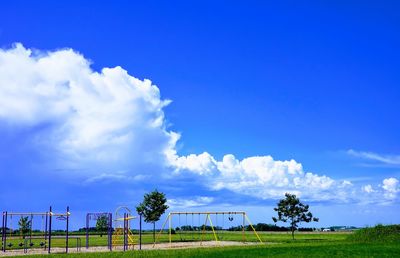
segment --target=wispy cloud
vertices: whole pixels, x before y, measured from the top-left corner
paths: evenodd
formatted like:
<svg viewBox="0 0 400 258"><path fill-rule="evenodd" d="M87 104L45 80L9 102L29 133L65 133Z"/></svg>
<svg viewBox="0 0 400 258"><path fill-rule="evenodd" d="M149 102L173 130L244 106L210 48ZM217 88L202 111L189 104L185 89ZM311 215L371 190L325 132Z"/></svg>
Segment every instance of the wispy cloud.
<svg viewBox="0 0 400 258"><path fill-rule="evenodd" d="M98 175L87 178L84 182L84 183L88 184L97 182L106 181L122 181L126 182L139 181L145 180L148 176L140 174L132 176L131 176L125 171L117 171L119 172L109 173L102 173Z"/></svg>
<svg viewBox="0 0 400 258"><path fill-rule="evenodd" d="M380 164L395 166L400 166L400 155L384 155L372 152L360 151L356 151L352 149L351 149L347 151L348 155L371 161L376 162ZM370 165L372 164L368 164L366 165Z"/></svg>
<svg viewBox="0 0 400 258"><path fill-rule="evenodd" d="M201 196L197 196L189 199L180 198L174 199L169 199L167 204L169 205L171 210L177 209L181 209L199 207L208 205L214 201L214 197Z"/></svg>

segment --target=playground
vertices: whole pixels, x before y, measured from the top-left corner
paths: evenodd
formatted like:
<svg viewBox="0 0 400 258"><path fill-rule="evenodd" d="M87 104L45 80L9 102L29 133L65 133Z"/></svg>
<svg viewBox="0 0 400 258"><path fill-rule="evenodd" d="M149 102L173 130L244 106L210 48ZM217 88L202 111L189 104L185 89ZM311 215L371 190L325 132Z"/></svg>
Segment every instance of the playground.
<svg viewBox="0 0 400 258"><path fill-rule="evenodd" d="M141 250L184 249L191 248L235 246L265 244L253 226L246 212L242 211L184 211L167 213L161 227L154 231L142 228L143 223L141 215L133 214L131 209L126 206L120 206L113 212L86 212L84 231L71 230L70 220L73 215L68 206L63 212L55 212L52 207L42 212L17 212L3 211L2 216L1 239L1 256L9 256L33 254L68 253L105 252ZM93 231L94 227L100 221L102 225L101 232Z"/></svg>
<svg viewBox="0 0 400 258"><path fill-rule="evenodd" d="M295 241L291 236L290 232L257 232L246 212L242 211L187 211L169 212L159 221L155 231L143 226L142 216L132 212L131 208L124 206L120 206L113 212L88 212L80 219L85 226L78 230L70 223L74 213L68 208L56 211L51 207L45 212L17 212L3 211L2 216L1 239L1 249L0 256L11 256L40 257L50 255L54 256L83 257L158 257L263 257L267 256L286 257L321 257L329 255L333 257L352 256L364 257L368 256L391 257L400 256L400 249L398 244L399 226L379 226L354 232L297 232ZM101 226L96 231L94 225Z"/></svg>

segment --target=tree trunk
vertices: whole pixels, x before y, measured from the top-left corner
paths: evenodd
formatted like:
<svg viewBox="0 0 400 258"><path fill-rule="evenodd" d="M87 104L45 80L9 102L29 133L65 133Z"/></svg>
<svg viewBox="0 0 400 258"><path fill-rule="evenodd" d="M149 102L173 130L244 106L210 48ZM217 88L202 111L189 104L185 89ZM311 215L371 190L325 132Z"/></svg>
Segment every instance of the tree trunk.
<svg viewBox="0 0 400 258"><path fill-rule="evenodd" d="M291 228L292 236L292 240L294 240L294 229L295 231L294 222L294 218L292 215L291 220Z"/></svg>
<svg viewBox="0 0 400 258"><path fill-rule="evenodd" d="M153 242L155 245L155 222L153 222Z"/></svg>
<svg viewBox="0 0 400 258"><path fill-rule="evenodd" d="M293 220L291 224L292 240L294 240L294 232L295 226L294 228Z"/></svg>
<svg viewBox="0 0 400 258"><path fill-rule="evenodd" d="M294 240L294 229L292 225L291 229L292 233L292 240Z"/></svg>

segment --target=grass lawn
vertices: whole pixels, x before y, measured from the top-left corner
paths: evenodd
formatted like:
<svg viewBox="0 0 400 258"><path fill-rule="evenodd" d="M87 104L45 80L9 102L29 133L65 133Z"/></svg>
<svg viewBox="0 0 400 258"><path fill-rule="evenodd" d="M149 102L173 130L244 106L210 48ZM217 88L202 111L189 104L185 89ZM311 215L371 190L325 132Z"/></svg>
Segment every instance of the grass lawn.
<svg viewBox="0 0 400 258"><path fill-rule="evenodd" d="M99 258L106 257L145 257L149 258L172 257L248 257L347 257L400 257L400 245L397 243L363 243L351 241L348 233L296 233L296 240L291 240L291 235L286 233L276 233L260 232L261 238L271 244L244 246L218 247L210 248L179 249L169 250L156 250L98 253L86 253L68 254L67 257ZM239 232L224 232L221 236L222 240L240 240L242 236ZM91 242L93 245L100 245L106 241L106 237L91 236ZM179 241L183 238L191 239L192 235L190 234L184 236L177 234L173 236L173 241ZM149 232L144 235L144 242L151 243L152 236ZM23 257L48 257L48 255L26 255ZM66 257L66 254L52 254L51 257ZM167 241L168 234L162 236L162 241ZM251 238L248 232L247 239L255 241L257 238ZM71 241L71 248L75 241ZM84 246L84 239L82 239L82 245ZM211 234L206 236L211 238ZM59 246L65 244L61 242Z"/></svg>
<svg viewBox="0 0 400 258"><path fill-rule="evenodd" d="M259 235L264 242L273 243L298 243L333 242L345 240L349 233L296 233L296 240L293 241L289 232L258 232ZM188 232L187 233L175 234L172 235L172 241L176 242L197 241L201 241L201 234ZM216 233L221 241L242 241L243 237L242 232L229 232L225 231ZM106 234L101 237L98 235L90 235L89 242L91 246L107 246L107 238ZM69 242L69 248L75 248L77 243L76 238L80 238L81 246L85 248L86 239L84 235L76 236L74 236L72 232ZM65 247L65 240L62 236L52 237L52 247ZM20 249L19 244L24 241L18 237L11 238L7 238L7 243L12 243L13 245L10 249ZM153 243L153 236L151 232L145 232L142 237L142 244L148 244ZM245 238L247 242L258 242L257 237L251 232L245 232ZM43 238L37 237L31 240L34 243L33 248L38 248L41 242L45 242ZM168 242L169 238L167 233L162 233L159 237L157 242ZM203 236L203 240L214 240L213 232L206 232ZM134 235L134 238L138 241L138 235Z"/></svg>
<svg viewBox="0 0 400 258"><path fill-rule="evenodd" d="M400 246L396 244L356 244L340 241L336 243L332 242L328 243L289 243L260 246L232 247L187 249L154 251L130 251L122 253L120 252L96 253L88 253L68 254L68 257L99 258L106 257L144 257L148 258L173 257L249 257L337 257L400 257ZM24 256L25 257L48 257L48 255L40 255ZM54 257L66 257L66 254L53 254Z"/></svg>

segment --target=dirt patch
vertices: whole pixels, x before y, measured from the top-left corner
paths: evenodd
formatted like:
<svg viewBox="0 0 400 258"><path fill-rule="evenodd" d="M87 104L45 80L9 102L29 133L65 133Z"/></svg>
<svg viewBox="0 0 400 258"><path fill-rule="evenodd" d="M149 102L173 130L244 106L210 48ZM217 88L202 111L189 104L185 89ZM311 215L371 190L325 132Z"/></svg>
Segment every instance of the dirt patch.
<svg viewBox="0 0 400 258"><path fill-rule="evenodd" d="M244 242L246 243L235 241L205 241L201 242L174 242L170 244L171 243L162 243L156 244L153 248L153 244L149 245L148 244L144 245L142 245L142 249L144 250L155 249L179 249L194 248L211 247L232 246L254 245L260 244L261 243L253 242Z"/></svg>

